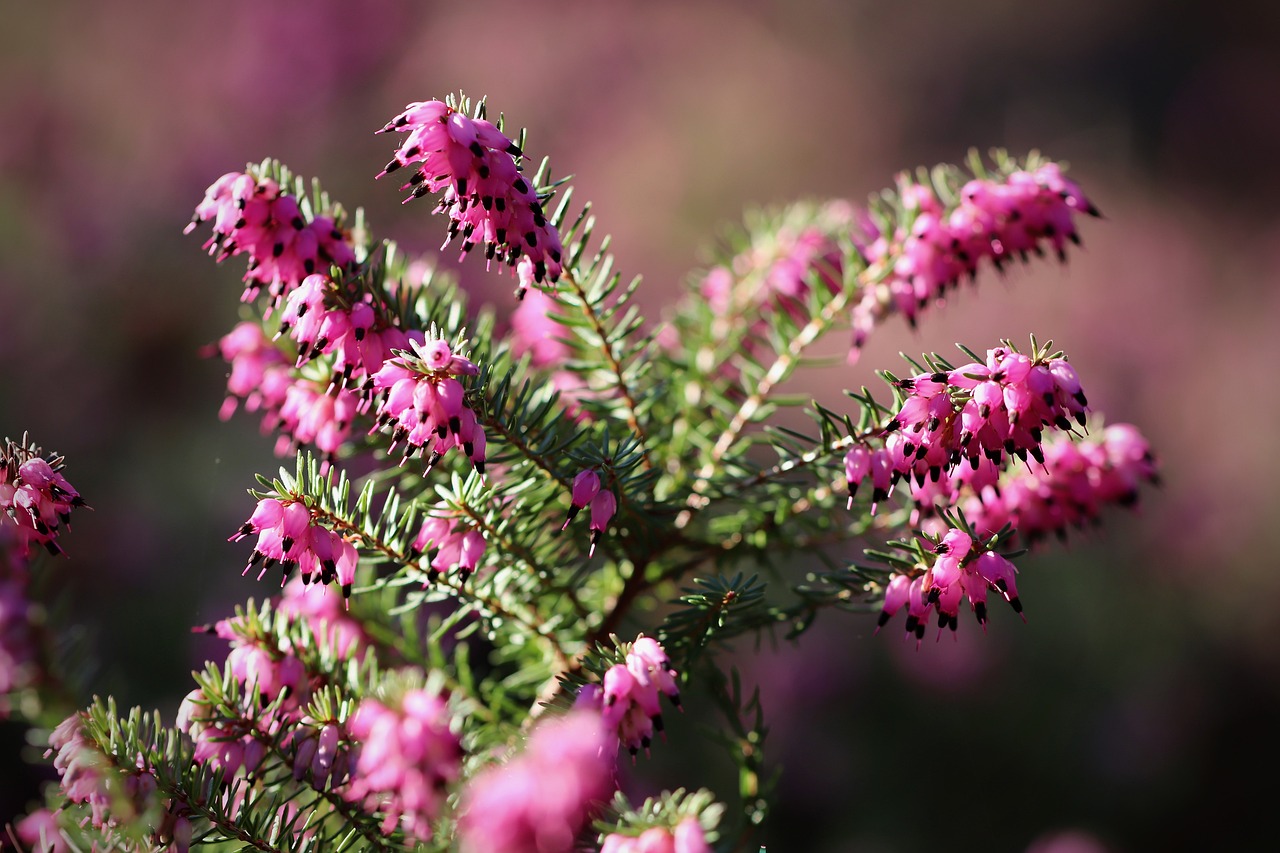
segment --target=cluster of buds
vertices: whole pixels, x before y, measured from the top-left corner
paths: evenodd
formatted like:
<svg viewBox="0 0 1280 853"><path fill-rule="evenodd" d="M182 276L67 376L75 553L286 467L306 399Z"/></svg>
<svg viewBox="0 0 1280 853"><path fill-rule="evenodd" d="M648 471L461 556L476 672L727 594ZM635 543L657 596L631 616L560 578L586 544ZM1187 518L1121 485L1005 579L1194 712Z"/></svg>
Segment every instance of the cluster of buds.
<svg viewBox="0 0 1280 853"><path fill-rule="evenodd" d="M457 376L476 376L480 369L465 357L455 354L448 342L433 336L423 342L411 341L413 353L404 352L387 361L372 378L372 387L381 391L377 398L376 423L374 429L387 428L392 429L392 449L402 441L408 445L402 464L415 452L425 452L429 448L428 471L452 448L460 448L480 474L484 472L486 435L474 412L466 403L466 390Z"/></svg>
<svg viewBox="0 0 1280 853"><path fill-rule="evenodd" d="M1132 506L1138 499L1141 482L1158 483L1157 462L1149 444L1136 427L1125 423L1107 426L1099 439L1087 438L1076 441L1062 435L1044 443L1044 466L1011 470L999 482L973 486L946 496L949 505L959 505L973 529L981 536L993 535L1007 524L1028 544L1052 534L1064 539L1070 528L1080 529L1097 522L1104 507L1112 505Z"/></svg>
<svg viewBox="0 0 1280 853"><path fill-rule="evenodd" d="M347 236L333 219L323 216L308 219L295 197L283 191L276 181L253 174L232 172L225 174L210 186L185 231L189 233L202 223L212 221L213 236L203 245L218 261L243 253L249 256L249 268L245 275L244 301L253 300L264 286L275 300L283 296L306 276L334 265L347 267L355 262L355 254Z"/></svg>
<svg viewBox="0 0 1280 853"><path fill-rule="evenodd" d="M6 528L9 539L5 544L20 558L29 559L36 546L42 546L50 553L56 555L62 552L56 541L60 529L69 523L71 510L85 505L82 498L61 473L63 461L59 455L41 456L39 448L6 439L0 447L0 528Z"/></svg>
<svg viewBox="0 0 1280 853"><path fill-rule="evenodd" d="M586 684L579 689L576 706L599 710L605 726L634 757L642 749L648 752L654 733L663 731L660 698L664 694L675 707L680 707L679 691L676 682L677 672L673 669L663 647L654 639L640 635L626 652L625 663L615 664L605 671L601 684Z"/></svg>
<svg viewBox="0 0 1280 853"><path fill-rule="evenodd" d="M867 287L853 311L854 338L850 358L855 358L871 332L882 319L894 312L902 313L913 326L920 309L937 300L966 276L973 277L985 258L999 269L1015 258L1026 260L1030 254L1043 255L1046 242L1064 262L1066 242L1080 243L1074 219L1079 214L1100 215L1077 185L1064 177L1058 164L1048 163L1031 170L1019 169L1002 178L976 178L961 187L958 203L948 208L929 185L914 182L908 175L899 176L899 193L905 217L891 233L885 233L867 216L854 238L870 268L888 267L877 284Z"/></svg>
<svg viewBox="0 0 1280 853"><path fill-rule="evenodd" d="M598 473L593 469L584 469L575 477L571 492L571 505L561 531L565 530L583 507L590 506L590 539L589 556L593 556L596 547L617 509L617 500L613 490L603 487Z"/></svg>
<svg viewBox="0 0 1280 853"><path fill-rule="evenodd" d="M242 400L247 411L263 411L263 431L279 430L280 434L275 450L278 455L288 455L304 444L314 446L325 455L327 463L332 461L350 436L351 426L360 406L359 396L344 388L326 388L324 382L297 375L282 352L274 346L256 323L246 321L238 325L218 342L216 349L231 366L228 382L228 394L220 412L220 418L228 419Z"/></svg>
<svg viewBox="0 0 1280 853"><path fill-rule="evenodd" d="M399 825L409 837L423 841L431 840L431 824L439 815L446 798L446 788L460 776L463 750L458 736L453 730L445 696L423 689L413 689L405 692L394 707L372 698L364 698L347 724L352 740L358 744L350 781L342 792L348 800L360 803L367 812L384 814L382 832L389 834Z"/></svg>
<svg viewBox="0 0 1280 853"><path fill-rule="evenodd" d="M652 827L635 836L618 833L609 834L603 838L600 853L713 853L699 819L691 816L683 819L672 829L665 827Z"/></svg>
<svg viewBox="0 0 1280 853"><path fill-rule="evenodd" d="M157 780L144 766L140 755L134 768L120 768L85 732L85 719L81 712L76 712L59 724L49 735L50 748L45 755L54 755L53 764L61 779L61 793L69 803L87 804L90 812L86 819L94 828L114 827L126 822L131 817L146 811L157 791Z"/></svg>
<svg viewBox="0 0 1280 853"><path fill-rule="evenodd" d="M407 132L394 157L377 177L421 163L402 189L411 189L410 199L436 193L443 194L435 213L446 213L451 220L447 242L461 236L463 255L479 243L485 246L486 259L514 266L525 256L532 262L535 281L557 281L562 270L562 244L555 226L547 220L535 188L520 172L521 149L492 123L482 118L470 118L444 101L414 102L377 132Z"/></svg>
<svg viewBox="0 0 1280 853"><path fill-rule="evenodd" d="M934 546L931 565L922 566L919 574L895 574L886 585L884 602L877 626L877 632L905 605L908 611L906 633L917 635L917 648L924 635L930 610L937 610L939 634L946 628L957 630L960 604L967 599L984 632L988 616L986 603L989 591L995 590L1021 617L1023 612L1016 584L1016 567L1005 557L980 545L967 532L951 528Z"/></svg>
<svg viewBox="0 0 1280 853"><path fill-rule="evenodd" d="M484 770L475 776L461 794L458 837L461 853L527 853L531 851L566 851L574 848L575 840L616 788L614 778L616 749L611 745L598 713L576 709L559 718L542 722L533 731L524 752L504 765Z"/></svg>
<svg viewBox="0 0 1280 853"><path fill-rule="evenodd" d="M461 581L465 581L476 568L485 550L485 540L483 534L476 529L456 526L453 519L440 516L429 516L425 520L413 542L414 550L418 553L434 552L428 562L428 582L433 582L443 573L457 571Z"/></svg>
<svg viewBox="0 0 1280 853"><path fill-rule="evenodd" d="M361 659L372 651L371 641L359 621L351 617L336 595L326 586L319 584L305 584L301 578L293 578L285 586L280 597L275 603L275 611L293 621L307 625L317 648L331 650L338 659Z"/></svg>
<svg viewBox="0 0 1280 853"><path fill-rule="evenodd" d="M999 467L1009 455L1044 463L1042 444L1044 429L1050 426L1067 432L1085 423L1086 399L1075 371L1064 358L1032 357L1003 346L988 350L985 364L974 362L946 371L920 374L897 383L908 395L886 430L890 434L886 442L896 474L923 483L926 477L933 480L966 461L975 472L984 456Z"/></svg>
<svg viewBox="0 0 1280 853"><path fill-rule="evenodd" d="M353 379L377 373L396 350L409 349L411 335L381 318L369 298L347 300L340 294L334 282L325 275L315 274L306 277L288 296L278 334L288 333L298 346L297 367L323 354L334 353L330 389L348 387ZM421 341L421 333L412 333Z"/></svg>
<svg viewBox="0 0 1280 853"><path fill-rule="evenodd" d="M712 267L703 278L699 289L714 313L730 322L748 320L756 330L765 328L767 314L781 311L801 323L808 319L808 309L815 280L833 295L842 289L844 264L838 234L849 232L853 224L853 209L846 201L832 201L810 214L806 208L797 207L778 225L753 236L752 243L726 264Z"/></svg>
<svg viewBox="0 0 1280 853"><path fill-rule="evenodd" d="M324 585L336 580L341 587L344 598L349 597L354 580L358 557L355 547L340 534L316 522L309 507L300 498L262 498L253 514L228 541L237 541L256 533L258 540L244 572L261 562L260 579L270 567L280 564L284 581L296 566L304 585L315 581Z"/></svg>
<svg viewBox="0 0 1280 853"><path fill-rule="evenodd" d="M195 745L193 758L198 763L208 763L220 768L229 778L242 770L249 775L255 774L267 755L267 744L280 730L293 728L309 700L311 689L310 676L302 661L288 648L273 642L270 633L255 636L243 630L236 619L224 619L214 624L210 632L232 644L223 671L238 683L240 702L231 714L198 687L183 699L177 717L177 728L188 733Z"/></svg>
<svg viewBox="0 0 1280 853"><path fill-rule="evenodd" d="M352 762L352 752L349 747L351 740L338 720L318 720L306 714L298 722L290 739L293 746L293 775L296 781L306 781L319 791L342 785L349 778Z"/></svg>

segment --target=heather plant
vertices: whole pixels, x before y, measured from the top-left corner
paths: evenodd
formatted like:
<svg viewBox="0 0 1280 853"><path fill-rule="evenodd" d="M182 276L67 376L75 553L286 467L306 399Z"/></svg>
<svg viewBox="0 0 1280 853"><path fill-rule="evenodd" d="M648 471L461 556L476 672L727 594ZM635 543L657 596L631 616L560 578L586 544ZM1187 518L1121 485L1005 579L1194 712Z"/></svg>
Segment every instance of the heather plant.
<svg viewBox="0 0 1280 853"><path fill-rule="evenodd" d="M1132 505L1158 468L1137 427L1103 423L1067 355L1037 337L966 343L954 354L924 353L833 400L782 393L829 334L850 336L850 376L868 337L897 314L911 324L961 286L1044 257L1064 259L1094 207L1058 164L1035 153L905 173L867 204L806 202L752 215L665 316L646 319L635 303L641 282L618 271L589 207L480 102L460 96L411 104L381 129L396 146L378 178L403 175L407 200L430 198L446 223L444 245L511 283L508 305L476 304L447 271L374 235L369 223L271 159L215 180L188 226L218 263L244 264L241 322L208 350L229 366L223 419L241 409L260 420L286 464L251 487L240 528L224 532L227 565L262 582L250 600L205 630L226 643L226 659L207 662L179 709L123 711L112 697L71 708L59 680L58 645L28 594L40 552L58 555L70 514L84 503L63 474L64 460L25 441L4 445L0 468L0 709L30 719L60 778L39 808L9 832L30 850L425 850L644 853L752 849L781 775L768 759L766 708L728 660L735 642L769 634L800 642L819 616L890 623L905 607L905 642L957 631L965 609L986 632L994 605L1035 612L1035 577L1019 585L1018 555L1097 521L1112 504ZM737 790L709 790L700 779L663 779L663 793L632 803L630 778L679 715L708 727L736 770Z"/></svg>

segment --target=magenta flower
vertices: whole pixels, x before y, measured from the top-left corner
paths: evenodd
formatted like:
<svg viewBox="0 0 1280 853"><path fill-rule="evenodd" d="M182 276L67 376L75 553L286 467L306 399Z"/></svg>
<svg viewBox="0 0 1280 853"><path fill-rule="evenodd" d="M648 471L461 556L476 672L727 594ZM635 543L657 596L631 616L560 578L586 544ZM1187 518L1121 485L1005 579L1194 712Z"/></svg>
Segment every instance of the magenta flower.
<svg viewBox="0 0 1280 853"><path fill-rule="evenodd" d="M694 817L687 817L680 821L673 830L666 827L650 827L637 836L612 833L603 838L600 853L712 853L712 848L706 838L705 833L698 819Z"/></svg>
<svg viewBox="0 0 1280 853"><path fill-rule="evenodd" d="M397 703L389 706L374 698L364 698L348 723L351 739L359 744L350 780L343 793L348 800L359 803L365 811L384 815L382 831L390 834L398 825L411 838L427 842L432 836L431 823L438 817L444 804L447 786L458 779L461 770L462 750L458 736L453 730L445 697L422 689L406 691Z"/></svg>
<svg viewBox="0 0 1280 853"><path fill-rule="evenodd" d="M680 707L679 690L676 681L677 675L661 645L654 639L641 635L625 650L625 664L616 664L606 670L601 684L586 684L579 690L576 706L599 711L604 725L630 753L634 758L641 749L648 751L655 731L663 731L660 697L665 695L675 707Z"/></svg>
<svg viewBox="0 0 1280 853"><path fill-rule="evenodd" d="M523 753L501 766L489 768L476 775L462 791L459 808L458 839L462 853L569 853L576 848L584 829L616 787L613 776L615 747L610 744L599 714L589 710L575 710L560 718L541 722L534 730Z"/></svg>
<svg viewBox="0 0 1280 853"><path fill-rule="evenodd" d="M465 581L476 568L485 551L485 539L480 531L456 523L460 520L455 517L429 516L424 521L413 543L414 550L419 553L425 553L430 550L434 551L428 563L428 582L434 581L443 573L457 571L461 580Z"/></svg>
<svg viewBox="0 0 1280 853"><path fill-rule="evenodd" d="M5 439L0 446L0 528L4 529L6 551L0 558L9 558L9 550L24 560L29 559L35 546L42 546L53 555L61 554L62 550L56 541L61 529L69 524L72 509L84 506L84 501L62 474L62 458L54 454L43 457L39 448Z"/></svg>
<svg viewBox="0 0 1280 853"><path fill-rule="evenodd" d="M577 474L572 485L571 498L571 505L561 530L565 530L581 509L589 504L596 498L600 491L600 479L598 473L593 469L584 469Z"/></svg>
<svg viewBox="0 0 1280 853"><path fill-rule="evenodd" d="M985 259L998 269L1016 258L1026 260L1030 254L1043 255L1046 245L1064 262L1066 242L1080 243L1074 217L1079 214L1100 215L1077 185L1063 177L1059 165L1050 162L1031 171L1019 170L1002 179L974 179L963 186L958 202L947 208L930 187L917 183L905 172L897 181L906 219L891 233L883 233L869 216L861 216L853 237L873 273L883 273L883 280L865 288L853 311L853 340L849 359L854 361L872 330L887 316L901 312L913 326L921 309L935 303L964 278L974 278Z"/></svg>
<svg viewBox="0 0 1280 853"><path fill-rule="evenodd" d="M987 622L987 596L992 590L1005 599L1025 621L1016 585L1016 568L1008 559L993 551L982 548L965 532L952 529L933 548L934 556L930 564L920 566L912 573L891 575L885 589L883 606L875 629L877 633L902 607L907 606L906 636L915 635L918 647L924 636L931 609L938 613L939 637L943 629L957 630L959 608L966 599L984 630Z"/></svg>
<svg viewBox="0 0 1280 853"><path fill-rule="evenodd" d="M413 354L403 352L385 363L372 378L372 387L382 390L377 399L377 422L375 427L392 429L392 449L402 441L408 444L401 465L415 452L429 452L428 470L451 449L460 447L479 473L484 473L486 437L474 411L466 404L466 389L456 377L479 374L479 368L465 357L455 354L447 341L432 337L422 342L412 341Z"/></svg>
<svg viewBox="0 0 1280 853"><path fill-rule="evenodd" d="M304 584L309 584L314 579L321 584L337 581L345 598L349 598L358 560L358 554L354 546L338 533L318 523L305 503L297 499L264 498L260 500L253 514L228 541L238 541L256 532L258 539L244 572L261 562L260 579L267 570L279 563L282 570L282 586L296 566Z"/></svg>
<svg viewBox="0 0 1280 853"><path fill-rule="evenodd" d="M493 124L484 119L468 117L442 101L414 102L377 132L407 132L393 159L377 177L414 164L421 164L401 189L412 189L410 199L434 193L443 193L435 212L447 214L451 221L445 245L460 236L464 255L477 245L484 244L487 262L495 259L513 267L524 257L532 263L535 281L556 281L562 272L562 244L556 227L547 220L535 189L520 172L521 150Z"/></svg>
<svg viewBox="0 0 1280 853"><path fill-rule="evenodd" d="M590 510L591 514L589 526L590 531L590 539L589 556L593 556L596 547L603 534L607 531L609 523L617 510L617 501L616 497L611 489L603 488L590 501Z"/></svg>
<svg viewBox="0 0 1280 853"><path fill-rule="evenodd" d="M251 301L264 286L276 302L309 275L326 269L331 265L347 267L355 262L355 253L345 232L331 218L320 216L308 219L295 197L283 192L275 181L249 173L226 173L209 187L185 233L189 233L205 222L212 222L213 236L203 245L219 262L231 256L245 254L249 256L249 268L244 277L247 287L241 299Z"/></svg>

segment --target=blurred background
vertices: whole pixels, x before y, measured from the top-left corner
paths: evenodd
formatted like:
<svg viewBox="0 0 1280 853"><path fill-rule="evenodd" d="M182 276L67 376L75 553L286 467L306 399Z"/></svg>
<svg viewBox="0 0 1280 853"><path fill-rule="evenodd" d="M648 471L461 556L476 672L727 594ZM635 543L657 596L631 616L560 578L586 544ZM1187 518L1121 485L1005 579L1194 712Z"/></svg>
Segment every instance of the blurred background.
<svg viewBox="0 0 1280 853"><path fill-rule="evenodd" d="M1262 824L1273 805L1266 782L1280 757L1280 572L1267 529L1277 512L1280 333L1280 109L1280 5L1091 0L875 3L868 0L779 0L424 4L327 0L97 3L51 0L6 7L0 45L0 431L67 454L69 477L93 507L62 540L71 557L53 567L100 659L92 690L172 715L204 655L223 655L189 630L268 590L239 575L244 553L224 540L247 515L254 473L279 467L252 415L219 422L225 367L198 354L237 321L240 260L216 267L181 229L214 177L270 155L323 184L350 208L364 206L376 233L429 252L444 236L426 201L403 209L394 183L372 182L395 143L372 133L407 103L463 89L529 130L529 150L574 180L613 238L620 269L645 275L644 306L655 313L682 291L717 235L748 207L811 197L863 200L904 168L962 159L970 146L1042 151L1064 161L1106 217L1083 223L1084 246L1064 269L1045 263L982 279L910 331L895 317L872 340L860 363L814 379L810 391L830 404L909 352L1050 336L1068 351L1107 420L1139 423L1163 460L1165 485L1094 532L1023 559L1020 584L1030 621L998 610L986 636L966 622L956 643L904 644L895 629L873 638L871 617L830 614L798 645L741 656L773 723L766 755L785 770L776 809L760 840L772 851L1123 851L1228 849L1274 837ZM653 786L716 784L733 794L723 768L678 758L698 754L699 730L685 719L643 773ZM0 823L25 810L39 774L21 764L23 730L0 724ZM507 299L511 279L490 280L475 263L460 270L467 284Z"/></svg>

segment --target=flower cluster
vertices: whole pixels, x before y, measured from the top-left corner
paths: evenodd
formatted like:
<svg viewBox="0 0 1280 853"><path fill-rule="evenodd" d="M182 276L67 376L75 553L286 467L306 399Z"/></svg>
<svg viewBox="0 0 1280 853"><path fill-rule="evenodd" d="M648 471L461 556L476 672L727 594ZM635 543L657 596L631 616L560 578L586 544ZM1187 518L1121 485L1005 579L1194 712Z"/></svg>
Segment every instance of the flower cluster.
<svg viewBox="0 0 1280 853"><path fill-rule="evenodd" d="M615 752L598 713L577 709L560 718L541 723L533 731L524 752L502 766L490 768L476 775L461 794L458 836L462 853L567 853L574 848L579 835L615 789L614 772Z"/></svg>
<svg viewBox="0 0 1280 853"><path fill-rule="evenodd" d="M844 264L838 235L852 231L854 220L852 205L843 201L832 201L808 216L801 216L805 209L798 208L776 226L753 238L751 244L734 256L728 263L712 267L701 280L700 291L715 314L732 322L747 321L756 332L765 328L767 315L781 311L801 323L808 319L808 306L815 282L833 294L842 290Z"/></svg>
<svg viewBox="0 0 1280 853"><path fill-rule="evenodd" d="M59 724L49 735L50 750L45 755L54 754L53 766L61 778L61 790L68 802L88 804L90 810L87 819L95 828L115 826L130 816L144 811L157 790L157 779L144 768L140 756L136 769L119 768L84 731L85 720L80 712L76 712Z"/></svg>
<svg viewBox="0 0 1280 853"><path fill-rule="evenodd" d="M281 431L275 450L278 455L287 455L303 444L314 445L331 462L350 435L351 427L360 405L359 396L343 387L326 389L325 383L298 374L291 367L287 358L266 336L258 324L247 321L238 325L218 342L217 350L231 366L228 382L228 393L219 415L225 421L234 411L242 400L247 411L263 411L263 432L277 429Z"/></svg>
<svg viewBox="0 0 1280 853"><path fill-rule="evenodd" d="M212 222L213 235L203 246L220 261L241 253L249 255L249 267L244 277L246 288L242 299L247 302L255 298L264 286L276 301L302 281L304 277L333 265L347 267L355 262L355 254L348 237L334 220L325 216L307 218L297 198L283 191L277 182L250 172L227 172L210 186L185 231L189 233L204 222Z"/></svg>
<svg viewBox="0 0 1280 853"><path fill-rule="evenodd" d="M665 695L675 707L680 707L679 689L676 683L677 672L673 669L663 647L654 639L640 635L625 653L625 663L615 664L605 671L601 684L587 684L580 687L576 705L599 710L605 726L634 757L641 749L648 750L654 734L663 730L660 696Z"/></svg>
<svg viewBox="0 0 1280 853"><path fill-rule="evenodd" d="M485 550L485 538L479 530L458 526L455 518L440 516L429 516L424 521L412 545L418 554L434 550L428 562L428 581L434 581L442 574L456 569L461 580L465 581L476 568Z"/></svg>
<svg viewBox="0 0 1280 853"><path fill-rule="evenodd" d="M432 336L424 342L412 341L413 354L403 353L387 361L372 378L372 386L382 392L377 396L376 427L392 429L392 450L402 441L408 445L402 464L415 452L425 452L429 446L428 470L452 448L460 448L480 474L484 472L486 435L474 412L466 403L466 390L457 377L478 375L479 367L465 357L455 354L447 341Z"/></svg>
<svg viewBox="0 0 1280 853"><path fill-rule="evenodd" d="M445 696L422 689L407 690L394 707L372 698L363 699L348 724L351 737L359 746L344 796L371 812L384 814L383 833L390 833L398 824L409 837L425 841L432 837L431 823L439 814L444 803L447 786L460 776L462 753L459 737L453 730Z"/></svg>
<svg viewBox="0 0 1280 853"><path fill-rule="evenodd" d="M54 454L47 458L41 456L39 448L5 439L0 448L0 528L6 528L10 537L9 545L20 558L29 559L35 546L42 546L53 555L62 553L56 541L60 529L69 523L72 508L85 506L82 498L61 473L63 459Z"/></svg>
<svg viewBox="0 0 1280 853"><path fill-rule="evenodd" d="M479 243L484 245L487 259L514 266L525 256L532 262L535 281L557 281L562 271L562 244L556 227L547 220L535 188L520 172L521 149L492 123L482 118L471 118L446 103L434 100L413 103L377 132L404 132L408 134L378 177L415 164L421 164L401 189L412 189L411 199L434 193L444 193L435 212L450 216L449 241L460 236L464 255Z"/></svg>
<svg viewBox="0 0 1280 853"><path fill-rule="evenodd" d="M1058 164L1047 163L1032 170L1018 169L1001 178L975 178L962 186L958 203L949 208L931 187L902 174L897 182L906 219L886 232L869 216L863 216L853 236L878 283L866 288L853 310L854 337L850 357L855 359L873 329L890 313L902 313L913 326L919 310L942 296L965 276L974 276L983 260L988 258L998 270L1015 258L1027 259L1029 253L1043 255L1046 243L1064 260L1066 242L1080 243L1075 223L1076 214L1100 215L1076 184L1064 177Z"/></svg>
<svg viewBox="0 0 1280 853"><path fill-rule="evenodd" d="M605 836L599 853L712 853L712 847L708 842L702 826L696 817L686 817L677 824L674 830L664 827L651 827L637 836L614 833Z"/></svg>
<svg viewBox="0 0 1280 853"><path fill-rule="evenodd" d="M349 300L340 293L333 281L324 275L316 274L305 277L299 286L289 293L278 332L288 334L298 345L297 367L321 355L334 353L330 389L349 387L353 379L375 375L395 351L408 349L411 337L422 340L421 332L408 333L386 321L369 295L357 300Z"/></svg>
<svg viewBox="0 0 1280 853"><path fill-rule="evenodd" d="M969 484L945 496L947 506L958 505L979 536L990 536L1008 524L1028 544L1052 534L1064 539L1070 528L1080 529L1097 522L1104 506L1133 504L1138 500L1140 483L1158 481L1157 463L1149 445L1137 428L1126 423L1107 426L1098 439L1088 438L1074 441L1066 436L1057 436L1044 444L1044 465L1010 471L997 483ZM938 495L928 495L926 500L935 501Z"/></svg>
<svg viewBox="0 0 1280 853"><path fill-rule="evenodd" d="M853 447L845 458L850 491L870 474L878 497L885 493L886 468L890 485L903 477L922 485L927 479L937 482L945 474L966 464L972 473L980 472L984 458L999 467L1010 456L1044 462L1043 436L1046 426L1071 431L1072 421L1084 425L1086 400L1073 367L1062 357L1028 356L1005 345L988 350L985 364L974 362L949 370L920 374L897 382L907 397L886 429L887 436L883 450Z"/></svg>
<svg viewBox="0 0 1280 853"><path fill-rule="evenodd" d="M309 584L314 580L323 585L337 580L344 597L349 597L354 580L358 557L355 547L340 534L315 521L311 510L303 500L294 498L262 498L253 514L228 541L237 541L256 533L258 540L244 572L261 562L260 578L270 567L280 564L285 581L296 566L303 584Z"/></svg>
<svg viewBox="0 0 1280 853"><path fill-rule="evenodd" d="M934 546L932 564L919 566L916 573L892 575L886 586L884 602L877 626L877 632L905 605L908 611L905 633L917 635L917 648L924 635L930 610L937 610L939 632L948 627L954 632L958 627L959 606L967 599L977 619L985 630L988 592L993 590L1007 601L1020 616L1023 612L1016 584L1016 568L1007 558L982 546L963 530L951 529Z"/></svg>

